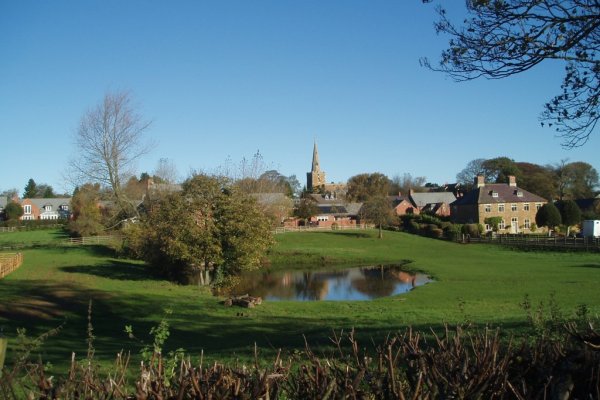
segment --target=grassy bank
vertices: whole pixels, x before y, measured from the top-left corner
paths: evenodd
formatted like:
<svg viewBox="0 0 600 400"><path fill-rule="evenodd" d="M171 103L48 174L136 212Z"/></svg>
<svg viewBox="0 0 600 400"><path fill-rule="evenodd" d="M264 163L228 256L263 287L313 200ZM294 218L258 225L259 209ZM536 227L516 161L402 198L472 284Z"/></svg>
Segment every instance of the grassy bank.
<svg viewBox="0 0 600 400"><path fill-rule="evenodd" d="M93 300L93 317L96 353L100 359L112 360L121 348L139 349L141 343L128 339L124 325L133 325L135 336L149 342L148 331L163 317L165 308L171 310L168 349L184 348L193 355L204 349L206 356L222 359L251 356L254 343L268 353L280 348L291 351L303 347L303 334L315 347L327 343L332 330L356 328L364 344L408 325L425 330L431 326L468 320L499 325L511 331L523 329L527 317L520 304L527 294L534 305L541 301L547 302L552 293L564 314L572 314L579 305L586 304L591 313L600 314L600 259L597 254L516 252L499 247L483 245L463 245L387 231L383 240L377 240L375 231L317 232L289 233L277 236L277 244L269 255L271 269L280 269L288 266L355 265L390 263L409 258L411 268L429 272L437 281L403 295L366 302L267 302L254 309L226 308L204 288L177 285L155 277L141 262L117 258L105 247L54 247L24 250L25 261L22 267L0 282L0 323L14 348L17 327L26 327L30 334L38 334L64 323L61 333L49 339L42 349L44 358L59 364L70 359L71 350L82 354L86 348L87 313L88 301ZM50 242L61 236L57 231L45 231ZM0 235L0 243L6 240L6 233Z"/></svg>

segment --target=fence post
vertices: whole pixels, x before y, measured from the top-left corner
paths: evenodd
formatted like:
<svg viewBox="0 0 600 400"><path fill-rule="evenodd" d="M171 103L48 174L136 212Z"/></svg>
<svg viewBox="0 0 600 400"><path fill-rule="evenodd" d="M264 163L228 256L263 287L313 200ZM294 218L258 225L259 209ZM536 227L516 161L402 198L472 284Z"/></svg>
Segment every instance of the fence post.
<svg viewBox="0 0 600 400"><path fill-rule="evenodd" d="M0 331L0 377L2 377L2 371L4 364L6 353L8 341L8 339L3 336L2 331Z"/></svg>

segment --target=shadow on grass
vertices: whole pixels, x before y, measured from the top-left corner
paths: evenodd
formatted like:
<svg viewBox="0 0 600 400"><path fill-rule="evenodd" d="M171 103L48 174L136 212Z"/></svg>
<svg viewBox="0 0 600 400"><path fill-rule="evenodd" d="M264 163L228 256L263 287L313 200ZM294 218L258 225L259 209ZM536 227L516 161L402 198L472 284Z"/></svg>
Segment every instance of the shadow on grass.
<svg viewBox="0 0 600 400"><path fill-rule="evenodd" d="M333 231L321 231L317 233L324 233L322 234L341 236L353 238L369 238L374 237L370 234L365 232L349 231L337 231L331 230Z"/></svg>
<svg viewBox="0 0 600 400"><path fill-rule="evenodd" d="M204 350L206 360L251 360L255 343L263 360L274 357L280 348L284 357L303 349L305 342L319 355L336 351L331 340L333 333L348 332L354 328L361 347L368 348L369 354L374 354L374 345L380 345L388 334L404 331L408 326L391 321L374 325L372 320L356 321L351 314L325 321L317 315L300 315L272 316L260 309L224 308L217 298L199 296L190 298L191 291L186 292L189 296L157 296L153 293L110 293L67 282L49 284L42 280L29 281L12 281L0 287L0 298L11 300L0 304L0 323L10 340L8 364L15 354L14 340L17 328L26 327L28 336L37 336L64 324L59 333L47 339L33 357L39 352L44 362L55 364L57 373L65 372L73 351L80 360L87 352L88 304L92 301L91 323L93 327L95 360L110 364L121 350L130 351L135 358L143 344L152 344L151 329L159 324L165 308L174 310L168 318L170 334L163 353L181 348L196 359ZM443 324L435 325L413 325L413 329L427 334L432 327L435 332L443 333ZM125 325L131 325L138 340L131 340L124 331ZM519 329L524 326L520 323L504 324L503 328Z"/></svg>
<svg viewBox="0 0 600 400"><path fill-rule="evenodd" d="M92 275L115 280L144 281L149 280L164 280L159 275L145 264L133 263L125 261L111 260L107 263L96 265L84 265L59 267L59 269L64 272L71 273L76 273Z"/></svg>
<svg viewBox="0 0 600 400"><path fill-rule="evenodd" d="M571 267L578 268L585 268L600 269L600 263L596 264L590 263L586 264L574 265Z"/></svg>
<svg viewBox="0 0 600 400"><path fill-rule="evenodd" d="M91 254L104 257L114 257L117 255L116 254L115 250L107 246L103 245L86 245L83 247L91 253Z"/></svg>

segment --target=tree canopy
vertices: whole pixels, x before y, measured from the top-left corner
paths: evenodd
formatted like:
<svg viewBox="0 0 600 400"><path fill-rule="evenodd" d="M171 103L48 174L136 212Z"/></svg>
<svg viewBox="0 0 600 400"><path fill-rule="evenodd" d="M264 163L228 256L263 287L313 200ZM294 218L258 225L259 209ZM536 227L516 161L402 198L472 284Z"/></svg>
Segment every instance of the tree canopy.
<svg viewBox="0 0 600 400"><path fill-rule="evenodd" d="M395 216L390 202L386 196L379 195L370 198L363 204L363 210L364 218L369 221L378 226L378 238L382 239L382 230L383 226L392 222Z"/></svg>
<svg viewBox="0 0 600 400"><path fill-rule="evenodd" d="M102 215L99 204L101 195L100 192L100 184L95 184L88 183L76 188L71 199L72 220L69 222L68 227L72 234L79 236L91 236L98 235L103 232L104 228L102 221Z"/></svg>
<svg viewBox="0 0 600 400"><path fill-rule="evenodd" d="M4 211L4 215L7 221L15 221L19 219L24 213L24 211L21 205L13 201L11 201L5 206Z"/></svg>
<svg viewBox="0 0 600 400"><path fill-rule="evenodd" d="M298 203L294 210L294 215L299 218L306 222L312 217L319 213L319 209L316 203L312 198L308 197L303 197Z"/></svg>
<svg viewBox="0 0 600 400"><path fill-rule="evenodd" d="M146 206L147 213L143 215L140 223L127 230L130 242L136 254L169 274L177 274L190 267L215 268L227 275L234 275L245 269L258 268L262 257L273 242L269 219L258 208L254 199L242 192L228 180L206 175L196 175L183 183L183 191L168 193Z"/></svg>
<svg viewBox="0 0 600 400"><path fill-rule="evenodd" d="M475 79L480 77L500 79L532 69L546 60L558 60L565 63L565 73L560 92L546 103L542 115L542 124L552 127L563 140L562 145L568 148L580 146L587 142L600 117L598 110L600 95L600 62L597 58L597 53L600 48L600 2L593 0L467 0L467 16L459 26L452 22L444 7L438 7L439 19L435 25L436 31L450 36L448 48L442 52L439 66L434 66L425 58L421 60L424 65L434 70L443 71L458 81Z"/></svg>
<svg viewBox="0 0 600 400"><path fill-rule="evenodd" d="M347 198L352 201L362 202L367 200L372 197L388 195L390 191L392 182L390 180L386 175L377 172L375 173L364 173L353 176L348 180L347 187Z"/></svg>
<svg viewBox="0 0 600 400"><path fill-rule="evenodd" d="M136 214L136 208L123 191L124 182L133 174L133 168L136 160L149 151L152 145L144 140L144 135L150 124L137 111L128 92L118 92L116 93L107 93L99 104L83 115L75 136L76 156L70 163L71 172L73 181L78 183L85 182L98 183L103 186L110 188L117 207L121 210L121 214L130 215Z"/></svg>
<svg viewBox="0 0 600 400"><path fill-rule="evenodd" d="M23 198L52 198L56 197L53 189L50 185L42 183L43 184L37 184L32 177L30 178L27 184L24 189Z"/></svg>
<svg viewBox="0 0 600 400"><path fill-rule="evenodd" d="M535 219L537 226L545 226L552 229L558 226L562 223L561 215L559 211L555 205L551 201L550 203L545 204L537 211Z"/></svg>
<svg viewBox="0 0 600 400"><path fill-rule="evenodd" d="M567 235L569 235L570 227L580 223L582 215L581 211L577 204L572 200L565 200L561 201L558 201L556 205L559 211L561 216L561 223L567 227Z"/></svg>
<svg viewBox="0 0 600 400"><path fill-rule="evenodd" d="M517 162L507 157L498 157L491 159L477 159L470 161L464 169L457 174L457 180L468 188L472 187L475 176L481 175L485 177L486 182L497 183L507 183L509 174L515 176L519 187L547 199L581 199L594 197L595 191L599 184L598 172L588 163L578 161L569 163L565 160L555 164L543 166L527 162Z"/></svg>

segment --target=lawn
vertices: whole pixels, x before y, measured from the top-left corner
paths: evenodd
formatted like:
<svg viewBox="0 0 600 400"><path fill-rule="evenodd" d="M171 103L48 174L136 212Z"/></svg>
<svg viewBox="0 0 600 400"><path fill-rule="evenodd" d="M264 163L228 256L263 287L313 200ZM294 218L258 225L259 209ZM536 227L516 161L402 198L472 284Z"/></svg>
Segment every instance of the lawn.
<svg viewBox="0 0 600 400"><path fill-rule="evenodd" d="M430 273L436 281L406 294L372 301L352 302L266 302L254 309L226 308L206 288L178 285L155 277L143 263L115 257L111 251L102 246L33 248L24 250L25 261L21 268L0 281L0 324L11 341L9 350L15 346L16 328L25 327L32 336L62 324L61 333L48 339L42 348L43 358L62 366L73 350L83 355L87 347L86 340L88 305L91 300L96 353L98 359L111 360L122 348L138 351L141 342L127 338L124 327L130 324L139 340L149 341L148 331L164 316L164 310L171 310L168 349L183 348L196 356L203 349L206 357L219 359L250 358L255 343L269 356L279 348L290 351L303 347L304 337L317 348L327 343L333 329L356 329L364 344L409 325L422 329L468 320L480 324L490 324L518 332L525 327L526 315L520 304L527 294L534 305L554 297L565 315L572 315L578 306L585 303L593 314L600 314L600 255L589 253L521 252L488 245L463 245L394 232L385 232L383 240L376 239L376 231L316 232L288 233L277 236L277 243L269 255L271 269L301 266L354 266L412 260L408 267ZM37 240L58 240L60 232L40 230L48 236ZM6 240L7 233L0 235L0 243Z"/></svg>

